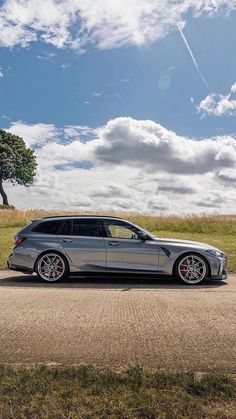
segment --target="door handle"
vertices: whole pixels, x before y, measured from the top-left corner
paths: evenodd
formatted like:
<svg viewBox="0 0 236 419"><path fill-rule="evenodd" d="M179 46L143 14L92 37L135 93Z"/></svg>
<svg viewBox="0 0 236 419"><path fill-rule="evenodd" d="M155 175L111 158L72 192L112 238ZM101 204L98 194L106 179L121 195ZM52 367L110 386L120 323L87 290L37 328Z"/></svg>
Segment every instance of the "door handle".
<svg viewBox="0 0 236 419"><path fill-rule="evenodd" d="M72 242L74 240L70 239L63 239L63 242Z"/></svg>
<svg viewBox="0 0 236 419"><path fill-rule="evenodd" d="M115 241L110 241L109 244L109 246L119 246L119 242Z"/></svg>

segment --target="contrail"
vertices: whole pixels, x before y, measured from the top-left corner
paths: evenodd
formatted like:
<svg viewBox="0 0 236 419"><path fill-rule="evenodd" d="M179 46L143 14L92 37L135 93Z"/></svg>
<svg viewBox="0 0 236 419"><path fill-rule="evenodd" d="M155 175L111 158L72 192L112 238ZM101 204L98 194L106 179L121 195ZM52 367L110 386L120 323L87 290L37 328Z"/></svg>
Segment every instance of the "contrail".
<svg viewBox="0 0 236 419"><path fill-rule="evenodd" d="M199 67L194 56L192 51L184 34L180 26L181 25L177 25L178 29L183 40L191 57L199 75L206 86L209 90L209 86L202 73L201 72Z"/></svg>

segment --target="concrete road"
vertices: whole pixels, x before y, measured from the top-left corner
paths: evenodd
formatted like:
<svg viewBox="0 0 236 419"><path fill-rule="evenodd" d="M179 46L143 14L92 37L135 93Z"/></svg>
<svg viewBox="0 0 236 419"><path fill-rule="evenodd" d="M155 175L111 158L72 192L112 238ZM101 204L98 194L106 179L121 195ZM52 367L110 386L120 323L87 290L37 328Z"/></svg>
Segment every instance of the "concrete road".
<svg viewBox="0 0 236 419"><path fill-rule="evenodd" d="M204 286L187 287L180 285L176 280L111 278L90 279L74 278L59 284L46 284L38 282L37 277L0 271L0 362L21 363L33 363L38 362L72 364L83 362L101 365L122 365L132 363L141 363L150 367L195 369L199 371L211 368L223 368L236 373L236 275L231 275L228 282L210 281Z"/></svg>

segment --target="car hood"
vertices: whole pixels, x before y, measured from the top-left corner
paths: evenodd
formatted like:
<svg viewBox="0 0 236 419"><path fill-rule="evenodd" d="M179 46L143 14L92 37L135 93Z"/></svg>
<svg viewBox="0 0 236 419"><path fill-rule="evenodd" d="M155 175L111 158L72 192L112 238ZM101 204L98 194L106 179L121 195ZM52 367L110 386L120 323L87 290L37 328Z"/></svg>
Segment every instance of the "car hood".
<svg viewBox="0 0 236 419"><path fill-rule="evenodd" d="M160 245L162 244L178 246L183 247L188 247L192 249L195 248L207 250L205 249L212 249L220 251L222 251L217 248L208 244L201 242L193 241L189 240L173 239L156 237L154 238Z"/></svg>

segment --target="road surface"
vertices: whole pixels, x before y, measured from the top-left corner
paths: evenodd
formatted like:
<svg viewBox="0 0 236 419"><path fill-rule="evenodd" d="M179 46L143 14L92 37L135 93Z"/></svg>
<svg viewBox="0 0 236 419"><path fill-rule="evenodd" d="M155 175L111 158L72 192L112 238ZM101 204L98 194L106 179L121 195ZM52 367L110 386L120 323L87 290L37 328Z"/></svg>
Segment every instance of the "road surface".
<svg viewBox="0 0 236 419"><path fill-rule="evenodd" d="M222 368L236 373L236 275L230 275L228 282L210 281L205 285L190 287L180 285L177 281L164 279L131 279L123 278L117 279L107 278L93 279L73 278L58 284L46 284L38 282L37 277L0 270L0 362L19 363L77 364L82 362L102 366L117 366L138 363L151 367L177 369L192 369L200 371L211 368Z"/></svg>

